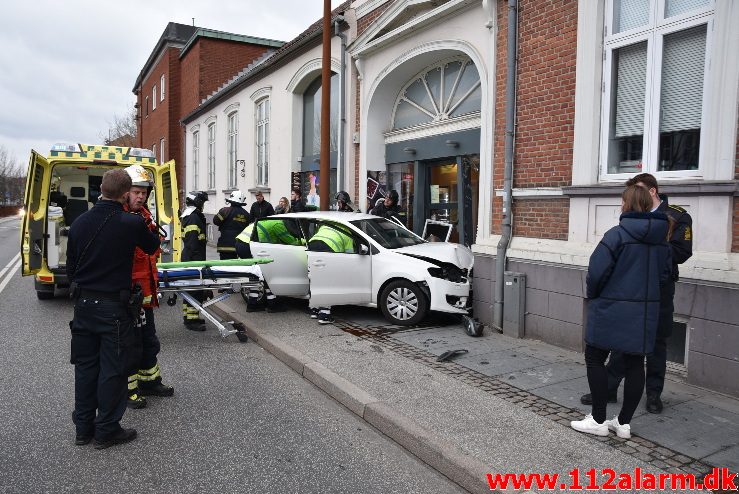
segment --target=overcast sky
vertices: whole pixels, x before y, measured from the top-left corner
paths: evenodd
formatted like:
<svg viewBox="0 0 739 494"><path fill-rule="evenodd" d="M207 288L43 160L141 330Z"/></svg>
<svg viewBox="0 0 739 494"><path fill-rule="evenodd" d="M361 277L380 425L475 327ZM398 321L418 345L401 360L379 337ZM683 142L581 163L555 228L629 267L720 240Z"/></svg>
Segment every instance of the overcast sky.
<svg viewBox="0 0 739 494"><path fill-rule="evenodd" d="M191 24L194 16L196 26L234 33L288 41L322 16L323 0L222 0L205 2L201 0L97 0L29 0L3 3L0 18L0 143L24 165L32 148L45 155L54 142L98 143L101 135L105 135L114 115L124 115L134 101L132 89L139 72L169 21ZM332 9L340 4L342 0L331 0Z"/></svg>

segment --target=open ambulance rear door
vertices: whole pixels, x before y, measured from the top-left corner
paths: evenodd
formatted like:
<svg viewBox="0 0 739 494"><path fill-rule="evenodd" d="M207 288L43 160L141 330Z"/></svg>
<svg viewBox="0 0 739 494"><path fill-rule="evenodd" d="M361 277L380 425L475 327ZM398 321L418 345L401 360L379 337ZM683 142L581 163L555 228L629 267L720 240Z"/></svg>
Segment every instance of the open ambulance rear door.
<svg viewBox="0 0 739 494"><path fill-rule="evenodd" d="M24 204L24 214L21 227L21 244L22 274L26 276L38 273L44 266L44 253L46 249L46 234L45 230L47 211L48 192L50 176L50 166L47 160L36 152L32 150L28 168Z"/></svg>
<svg viewBox="0 0 739 494"><path fill-rule="evenodd" d="M157 166L155 174L156 206L156 221L167 235L162 242L161 262L179 262L182 249L181 231L179 213L179 201L174 159Z"/></svg>

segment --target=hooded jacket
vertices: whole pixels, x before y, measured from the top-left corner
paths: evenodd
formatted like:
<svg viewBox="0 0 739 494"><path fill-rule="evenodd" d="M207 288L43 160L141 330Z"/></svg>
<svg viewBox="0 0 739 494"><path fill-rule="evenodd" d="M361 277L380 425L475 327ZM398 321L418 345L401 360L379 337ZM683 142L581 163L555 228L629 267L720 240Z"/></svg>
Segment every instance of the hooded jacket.
<svg viewBox="0 0 739 494"><path fill-rule="evenodd" d="M628 212L621 215L619 225L609 230L597 246L590 258L587 277L588 316L585 340L587 344L603 349L644 355L653 352L659 316L661 286L667 283L672 274L672 262L670 248L667 242L668 220L663 213Z"/></svg>

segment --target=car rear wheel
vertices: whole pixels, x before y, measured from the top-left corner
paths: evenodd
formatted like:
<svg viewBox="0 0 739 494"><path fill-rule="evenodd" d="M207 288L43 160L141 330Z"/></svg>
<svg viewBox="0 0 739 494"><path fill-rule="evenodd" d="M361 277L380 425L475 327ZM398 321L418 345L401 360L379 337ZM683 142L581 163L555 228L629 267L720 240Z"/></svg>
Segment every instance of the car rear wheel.
<svg viewBox="0 0 739 494"><path fill-rule="evenodd" d="M426 315L428 311L428 302L425 295L417 285L406 280L395 280L388 284L381 293L380 302L380 307L385 318L392 323L399 325L413 325L419 323Z"/></svg>

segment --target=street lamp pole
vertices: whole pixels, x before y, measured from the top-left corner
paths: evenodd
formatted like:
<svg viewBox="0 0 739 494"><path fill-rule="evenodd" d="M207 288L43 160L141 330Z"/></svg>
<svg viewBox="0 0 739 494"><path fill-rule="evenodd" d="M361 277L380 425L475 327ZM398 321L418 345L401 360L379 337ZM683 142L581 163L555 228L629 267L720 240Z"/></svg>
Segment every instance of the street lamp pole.
<svg viewBox="0 0 739 494"><path fill-rule="evenodd" d="M320 161L319 165L320 175L319 193L320 195L320 209L324 211L329 209L330 199L330 110L331 47L330 45L331 33L331 13L330 0L324 0L322 44L323 44L322 57L321 125L320 134Z"/></svg>

